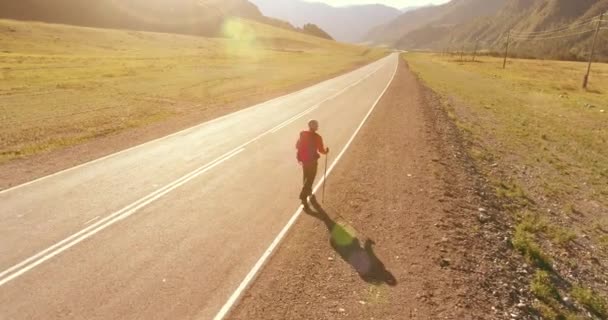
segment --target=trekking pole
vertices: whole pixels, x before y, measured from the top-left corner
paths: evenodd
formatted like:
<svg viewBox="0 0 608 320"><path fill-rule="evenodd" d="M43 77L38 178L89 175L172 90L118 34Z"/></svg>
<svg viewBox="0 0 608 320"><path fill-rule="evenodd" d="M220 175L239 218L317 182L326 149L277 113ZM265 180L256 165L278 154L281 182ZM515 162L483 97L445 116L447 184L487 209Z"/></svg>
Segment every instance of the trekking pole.
<svg viewBox="0 0 608 320"><path fill-rule="evenodd" d="M322 201L324 204L325 196L325 189L327 179L327 175L328 159L328 155L326 155L325 158L325 166L324 173L323 186L322 197Z"/></svg>

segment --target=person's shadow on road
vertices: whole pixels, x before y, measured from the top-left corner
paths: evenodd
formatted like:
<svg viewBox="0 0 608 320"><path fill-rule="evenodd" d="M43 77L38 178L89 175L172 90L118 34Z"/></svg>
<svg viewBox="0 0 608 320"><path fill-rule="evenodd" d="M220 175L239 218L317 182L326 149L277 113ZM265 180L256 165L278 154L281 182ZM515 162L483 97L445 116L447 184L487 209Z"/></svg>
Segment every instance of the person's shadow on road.
<svg viewBox="0 0 608 320"><path fill-rule="evenodd" d="M314 209L308 208L303 209L305 213L322 221L328 230L330 235L330 243L332 247L340 256L344 261L350 264L364 281L377 285L384 283L390 286L396 286L397 282L392 273L387 270L385 266L375 254L373 248L374 242L368 238L362 247L360 240L354 236L343 226L331 219L327 213L313 197L311 203Z"/></svg>

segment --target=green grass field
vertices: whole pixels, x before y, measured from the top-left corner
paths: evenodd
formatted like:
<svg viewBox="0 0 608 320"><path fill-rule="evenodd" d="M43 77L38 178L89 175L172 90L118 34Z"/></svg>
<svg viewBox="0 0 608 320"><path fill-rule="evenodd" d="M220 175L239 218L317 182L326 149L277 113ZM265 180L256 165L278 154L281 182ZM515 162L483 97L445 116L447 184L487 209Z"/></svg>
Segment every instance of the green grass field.
<svg viewBox="0 0 608 320"><path fill-rule="evenodd" d="M510 60L506 70L502 70L502 59L481 57L478 62L459 62L456 58L431 54L413 53L405 56L410 66L426 84L440 94L444 105L470 143L470 152L481 172L487 176L496 189L496 195L504 202L505 214L511 214L517 226L514 232L513 246L542 272L553 272L563 278L569 271L577 274L576 281L567 280L565 285L549 281L560 297L574 297L578 308L572 309L559 298L538 296L537 310L548 319L576 319L587 312L596 313L596 319L606 315L605 299L608 295L608 265L604 263L589 263L590 258L608 262L608 138L608 64L594 64L588 91L582 89L582 79L587 67L586 63L531 60ZM540 292L538 284L532 281L532 292ZM595 302L594 306L576 297ZM556 264L560 266L559 271L550 267Z"/></svg>
<svg viewBox="0 0 608 320"><path fill-rule="evenodd" d="M85 28L57 25L0 20L0 163L70 146L102 136L164 120L222 106L243 100L282 93L295 85L315 81L381 57L386 52L361 47L341 44L253 22L235 19L226 22L224 28L225 38L205 38L179 35Z"/></svg>

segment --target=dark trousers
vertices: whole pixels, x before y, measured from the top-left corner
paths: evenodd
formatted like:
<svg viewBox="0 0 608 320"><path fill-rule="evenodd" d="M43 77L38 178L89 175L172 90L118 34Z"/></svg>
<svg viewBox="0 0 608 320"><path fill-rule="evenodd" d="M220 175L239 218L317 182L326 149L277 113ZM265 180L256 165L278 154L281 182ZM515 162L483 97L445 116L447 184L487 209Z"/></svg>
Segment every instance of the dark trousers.
<svg viewBox="0 0 608 320"><path fill-rule="evenodd" d="M304 163L302 164L303 172L303 186L302 190L300 194L300 200L306 200L308 196L312 196L312 190L314 181L316 177L318 168L318 164L317 160L312 162Z"/></svg>

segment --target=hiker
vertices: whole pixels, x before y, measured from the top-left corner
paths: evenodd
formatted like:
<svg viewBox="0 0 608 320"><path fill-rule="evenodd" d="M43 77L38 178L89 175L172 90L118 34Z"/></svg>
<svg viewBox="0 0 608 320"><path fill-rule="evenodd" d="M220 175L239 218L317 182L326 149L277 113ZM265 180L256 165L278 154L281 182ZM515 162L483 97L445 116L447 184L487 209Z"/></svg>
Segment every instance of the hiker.
<svg viewBox="0 0 608 320"><path fill-rule="evenodd" d="M305 208L308 207L308 196L314 201L314 197L312 194L312 189L314 181L316 177L318 166L319 153L326 155L329 153L329 148L324 148L323 139L317 132L319 128L319 123L315 119L308 122L309 131L302 131L296 145L297 153L297 159L303 169L303 187L300 195L300 199Z"/></svg>

